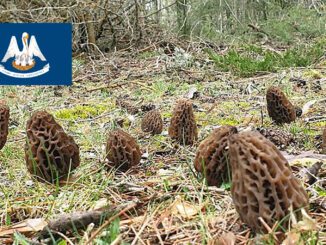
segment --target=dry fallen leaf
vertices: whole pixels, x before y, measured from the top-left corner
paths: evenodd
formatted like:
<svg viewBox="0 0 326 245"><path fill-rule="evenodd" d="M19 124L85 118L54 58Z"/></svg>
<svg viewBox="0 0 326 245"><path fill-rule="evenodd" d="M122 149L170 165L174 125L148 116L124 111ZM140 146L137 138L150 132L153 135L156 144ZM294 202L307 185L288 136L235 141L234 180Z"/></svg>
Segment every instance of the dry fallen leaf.
<svg viewBox="0 0 326 245"><path fill-rule="evenodd" d="M303 245L302 240L300 243L300 234L291 231L291 232L288 233L286 238L285 239L282 243L282 245Z"/></svg>
<svg viewBox="0 0 326 245"><path fill-rule="evenodd" d="M282 243L282 245L304 245L305 241L301 238L301 234L305 232L316 231L317 229L317 225L316 221L309 216L304 208L300 209L302 216L302 220L298 222L297 221L296 217L293 212L292 210L291 214L292 228L289 232L286 233L286 237Z"/></svg>
<svg viewBox="0 0 326 245"><path fill-rule="evenodd" d="M293 165L300 166L311 166L317 163L326 163L326 160L322 160L314 158L304 157L306 158L295 159L291 161L290 160L290 165L293 166Z"/></svg>
<svg viewBox="0 0 326 245"><path fill-rule="evenodd" d="M145 221L146 217L145 215L141 215L141 216L136 217L125 220L122 220L120 223L121 226L126 225L136 224L143 223Z"/></svg>
<svg viewBox="0 0 326 245"><path fill-rule="evenodd" d="M219 245L235 245L236 240L236 236L231 232L226 232L228 233L223 233L219 238L214 244Z"/></svg>
<svg viewBox="0 0 326 245"><path fill-rule="evenodd" d="M189 91L187 95L188 99L193 99L195 97L195 93L197 93L197 88L195 87L191 87L189 90Z"/></svg>
<svg viewBox="0 0 326 245"><path fill-rule="evenodd" d="M197 206L192 204L192 203L182 200L180 196L177 196L175 201L173 203L170 208L171 209L171 213L175 215L179 215L183 217L184 218L190 218L198 214L198 212L202 209L203 205L201 206Z"/></svg>
<svg viewBox="0 0 326 245"><path fill-rule="evenodd" d="M303 161L307 162L307 160L300 160L303 159L310 159L308 160L314 161L318 160L318 161L322 160L326 161L326 154L317 154L312 151L305 151L298 155L295 155L289 154L285 151L281 151L282 154L285 158L290 164L290 165L294 165L296 160ZM315 162L311 163L313 164Z"/></svg>
<svg viewBox="0 0 326 245"><path fill-rule="evenodd" d="M304 209L301 209L302 216L302 220L298 222L293 224L293 228L299 230L300 232L307 231L312 231L317 230L317 224L315 220L310 217Z"/></svg>
<svg viewBox="0 0 326 245"><path fill-rule="evenodd" d="M308 113L315 103L324 103L326 100L324 97L323 99L317 100L313 100L306 103L304 105L302 108L302 116Z"/></svg>
<svg viewBox="0 0 326 245"><path fill-rule="evenodd" d="M100 198L98 201L97 200L93 206L93 209L96 210L107 206L108 205L108 201L107 198Z"/></svg>
<svg viewBox="0 0 326 245"><path fill-rule="evenodd" d="M305 104L304 105L302 108L302 116L308 113L310 109L317 101L318 100L314 100L310 101Z"/></svg>
<svg viewBox="0 0 326 245"><path fill-rule="evenodd" d="M28 219L24 221L14 224L10 226L4 227L0 229L0 237L7 236L5 235L10 235L16 232L25 233L31 232L35 232L43 230L45 226L49 225L48 224L45 220L41 218L36 218L38 219Z"/></svg>

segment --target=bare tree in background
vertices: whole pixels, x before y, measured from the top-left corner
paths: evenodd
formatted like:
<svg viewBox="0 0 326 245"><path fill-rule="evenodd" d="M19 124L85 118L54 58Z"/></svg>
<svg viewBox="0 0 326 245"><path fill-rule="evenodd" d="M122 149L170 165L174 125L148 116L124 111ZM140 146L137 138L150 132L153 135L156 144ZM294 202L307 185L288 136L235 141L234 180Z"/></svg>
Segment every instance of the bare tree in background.
<svg viewBox="0 0 326 245"><path fill-rule="evenodd" d="M173 32L185 37L192 35L209 37L219 33L226 32L231 35L237 30L246 28L250 25L254 26L261 21L277 16L277 8L282 9L300 4L304 7L318 11L325 8L325 0L268 0L264 1L248 0L241 1L237 0L206 0L202 1L194 0L85 0L51 0L47 1L29 0L14 0L10 1L0 0L0 22L67 22L73 24L73 51L105 51L119 49L136 48L149 40L154 41L160 41L165 32Z"/></svg>

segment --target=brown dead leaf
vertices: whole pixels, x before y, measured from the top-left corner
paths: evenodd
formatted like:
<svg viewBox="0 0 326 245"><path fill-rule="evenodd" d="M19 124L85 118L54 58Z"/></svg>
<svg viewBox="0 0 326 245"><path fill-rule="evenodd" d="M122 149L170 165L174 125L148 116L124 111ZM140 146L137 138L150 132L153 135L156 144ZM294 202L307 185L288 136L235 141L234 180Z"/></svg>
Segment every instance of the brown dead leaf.
<svg viewBox="0 0 326 245"><path fill-rule="evenodd" d="M209 226L214 228L215 227L218 225L224 224L224 226L227 222L226 218L221 216L214 216L212 217L208 217L207 221L208 221Z"/></svg>
<svg viewBox="0 0 326 245"><path fill-rule="evenodd" d="M314 158L310 158L308 157L306 158L295 159L289 163L291 164L289 165L294 166L311 166L317 163L326 163L326 160L322 160Z"/></svg>
<svg viewBox="0 0 326 245"><path fill-rule="evenodd" d="M311 109L313 106L317 101L318 100L313 100L311 101L310 101L305 104L304 105L302 108L302 116L306 115Z"/></svg>
<svg viewBox="0 0 326 245"><path fill-rule="evenodd" d="M260 118L256 116L251 115L249 116L245 116L243 120L243 124L247 126L250 124L253 125L251 124L256 124L260 122L261 119Z"/></svg>
<svg viewBox="0 0 326 245"><path fill-rule="evenodd" d="M25 233L31 232L35 232L43 230L45 226L49 225L48 224L45 220L41 218L36 218L38 219L28 219L24 221L17 223L11 226L4 227L0 229L0 237L6 236L7 235L11 235L16 232Z"/></svg>
<svg viewBox="0 0 326 245"><path fill-rule="evenodd" d="M303 245L303 243L304 242L300 241L300 234L291 231L291 232L288 233L286 238L285 239L282 243L282 245Z"/></svg>
<svg viewBox="0 0 326 245"><path fill-rule="evenodd" d="M106 207L108 205L108 201L107 198L100 198L98 201L97 200L93 206L93 209L96 210Z"/></svg>
<svg viewBox="0 0 326 245"><path fill-rule="evenodd" d="M326 161L326 154L317 154L312 151L307 151L300 153L302 154L296 155L288 154L287 152L283 151L281 151L282 154L285 158L290 164L290 165L294 165L297 163L299 163L295 161L300 161L298 162L301 163L306 163L310 162L312 164L316 162L314 161ZM304 164L301 164L302 165Z"/></svg>
<svg viewBox="0 0 326 245"><path fill-rule="evenodd" d="M282 245L304 245L305 241L301 238L301 234L306 233L304 232L316 231L317 229L317 225L316 221L309 216L304 208L300 209L302 216L302 220L298 222L297 221L296 217L293 212L292 210L290 214L291 216L292 225L292 229L288 232L286 234L286 238L283 240Z"/></svg>
<svg viewBox="0 0 326 245"><path fill-rule="evenodd" d="M136 224L140 224L144 222L146 217L145 215L141 215L141 216L136 217L125 220L122 220L120 223L120 225L127 225Z"/></svg>
<svg viewBox="0 0 326 245"><path fill-rule="evenodd" d="M302 220L292 225L294 229L296 229L301 232L308 231L312 231L317 230L317 224L315 220L310 217L304 209L301 209L302 216Z"/></svg>
<svg viewBox="0 0 326 245"><path fill-rule="evenodd" d="M173 203L170 208L171 212L171 214L178 215L179 215L184 218L188 218L189 219L198 214L198 212L202 209L203 205L202 206L198 206L183 200L182 200L180 196L177 196L175 201Z"/></svg>
<svg viewBox="0 0 326 245"><path fill-rule="evenodd" d="M214 244L217 245L235 245L236 240L236 236L231 232L226 232L228 233L223 233Z"/></svg>

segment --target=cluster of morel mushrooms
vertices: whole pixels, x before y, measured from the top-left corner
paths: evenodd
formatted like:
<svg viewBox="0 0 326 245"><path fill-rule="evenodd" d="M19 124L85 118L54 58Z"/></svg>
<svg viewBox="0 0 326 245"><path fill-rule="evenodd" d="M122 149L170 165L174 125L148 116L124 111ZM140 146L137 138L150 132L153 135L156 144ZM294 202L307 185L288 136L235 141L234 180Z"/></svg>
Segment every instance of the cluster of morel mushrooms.
<svg viewBox="0 0 326 245"><path fill-rule="evenodd" d="M224 182L232 181L231 193L233 201L240 218L256 232L267 232L266 227L263 222L271 227L278 221L283 221L284 226L291 210L307 209L308 203L308 195L298 179L294 176L287 161L274 144L257 131L248 131L238 132L237 128L232 126L222 126L212 131L208 137L201 142L198 148L194 162L195 169L205 177L208 185L219 186ZM79 148L72 137L67 135L62 128L55 120L53 116L45 111L37 111L31 117L26 124L27 138L25 148L25 158L28 170L37 180L52 183L67 179L70 171L78 167L80 163ZM135 139L121 128L109 132L106 149L106 154L110 167L114 167L121 171L125 171L140 163L141 157L141 150ZM191 145L198 139L198 132L191 101L182 98L176 103L167 134L174 140L184 145ZM276 124L290 123L295 120L298 112L280 89L276 87L269 87L266 97L268 114ZM141 125L142 131L160 135L163 129L163 121L159 111L154 109L147 112L142 119ZM5 145L8 133L9 107L4 104L0 104L0 150ZM322 151L326 154L326 127L322 137Z"/></svg>

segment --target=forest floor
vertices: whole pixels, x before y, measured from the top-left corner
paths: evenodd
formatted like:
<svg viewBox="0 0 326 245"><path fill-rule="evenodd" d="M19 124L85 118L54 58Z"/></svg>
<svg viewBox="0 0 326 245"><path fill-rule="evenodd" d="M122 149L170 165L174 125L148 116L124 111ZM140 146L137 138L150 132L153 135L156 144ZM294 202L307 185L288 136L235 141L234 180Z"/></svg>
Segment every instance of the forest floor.
<svg viewBox="0 0 326 245"><path fill-rule="evenodd" d="M230 193L230 182L218 187L207 187L196 173L193 164L197 146L214 127L227 124L236 126L240 129L258 128L275 136L274 141L290 161L294 173L303 182L310 197L310 214L317 226L315 230L320 232L304 238L313 243L319 235L319 242L326 244L326 192L322 180L308 185L304 171L318 158L325 162L326 156L320 154L321 133L326 124L326 63L323 59L311 68L290 68L274 73L259 74L249 78L238 78L227 72L219 72L211 61L196 49L183 52L180 59L155 50L141 52L112 54L96 59L81 55L73 58L73 85L68 87L0 87L0 94L7 102L11 109L10 129L8 141L0 154L0 231L8 230L13 224L30 219L41 218L45 220L54 219L60 215L92 210L108 206L117 210L127 207L128 211L122 213L119 218L107 223L93 242L97 244L176 244L217 244L218 239L226 244L245 244L249 242L272 245L272 235L257 238L240 219L234 207ZM25 133L26 122L34 110L46 110L55 116L56 120L73 137L80 147L81 165L73 173L72 179L67 184L60 187L40 183L32 179L26 168L24 157ZM119 125L137 139L143 153L140 165L123 174L105 170L105 148L108 132ZM194 146L182 146L172 142L167 133L173 107L177 99L183 96L192 100L199 130L199 140ZM303 116L290 125L278 126L273 124L267 114L265 96L266 89L272 85L279 86L294 104L304 108ZM140 126L142 116L152 104L161 111L164 122L163 134L153 136L142 132ZM98 228L90 226L86 231L61 232L43 240L49 243L55 240L57 244L85 244ZM13 239L17 241L32 241L37 234L18 229L22 235L2 236L0 243L11 243ZM116 103L116 99L130 102L138 111L119 107ZM326 170L324 166L319 172L320 180L326 176ZM190 59L192 65L184 65L183 59ZM312 102L308 110L307 102ZM303 161L301 157L311 157ZM301 160L293 161L294 157Z"/></svg>

